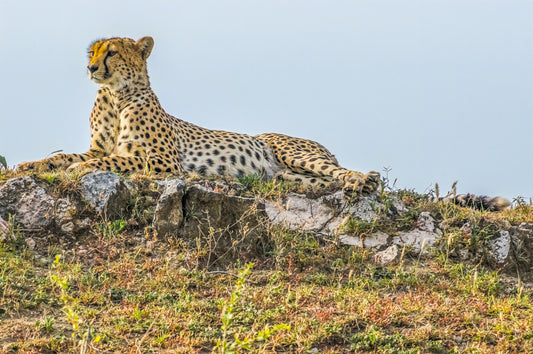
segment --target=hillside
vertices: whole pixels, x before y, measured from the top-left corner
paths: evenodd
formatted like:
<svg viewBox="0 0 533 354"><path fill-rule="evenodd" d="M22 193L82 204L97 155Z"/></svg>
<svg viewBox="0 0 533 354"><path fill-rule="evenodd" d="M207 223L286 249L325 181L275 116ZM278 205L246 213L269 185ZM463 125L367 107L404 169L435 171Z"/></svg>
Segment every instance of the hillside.
<svg viewBox="0 0 533 354"><path fill-rule="evenodd" d="M533 207L530 202L515 200L511 208L497 213L464 208L438 199L438 191L426 196L406 190L396 190L386 178L377 194L350 200L335 190L307 194L295 185L273 181L263 182L251 175L237 180L199 178L157 180L147 175L120 176L104 171L81 176L62 172L24 176L0 169L0 349L5 352L37 353L164 352L292 352L315 353L375 352L397 353L498 352L533 352Z"/></svg>

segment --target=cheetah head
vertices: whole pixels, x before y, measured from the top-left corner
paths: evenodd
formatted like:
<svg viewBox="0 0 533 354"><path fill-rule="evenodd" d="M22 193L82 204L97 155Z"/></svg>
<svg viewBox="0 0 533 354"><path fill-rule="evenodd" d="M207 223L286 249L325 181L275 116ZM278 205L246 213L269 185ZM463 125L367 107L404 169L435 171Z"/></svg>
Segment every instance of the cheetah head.
<svg viewBox="0 0 533 354"><path fill-rule="evenodd" d="M143 37L137 41L127 38L114 38L98 40L91 44L88 51L89 56L88 73L91 79L98 84L117 90L133 85L149 85L146 61L151 52L154 42L152 37Z"/></svg>

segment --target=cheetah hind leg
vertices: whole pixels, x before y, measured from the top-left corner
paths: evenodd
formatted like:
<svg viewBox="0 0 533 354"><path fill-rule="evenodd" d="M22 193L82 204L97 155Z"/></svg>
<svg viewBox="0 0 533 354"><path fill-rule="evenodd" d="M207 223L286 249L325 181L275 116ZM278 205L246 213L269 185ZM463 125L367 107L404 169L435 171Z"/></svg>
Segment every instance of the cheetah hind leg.
<svg viewBox="0 0 533 354"><path fill-rule="evenodd" d="M336 188L340 188L342 185L338 179L327 177L319 177L310 175L300 174L292 171L288 169L285 169L278 172L274 177L276 179L286 181L296 182L301 183L304 188L310 190L318 189L318 188L322 189L331 187Z"/></svg>

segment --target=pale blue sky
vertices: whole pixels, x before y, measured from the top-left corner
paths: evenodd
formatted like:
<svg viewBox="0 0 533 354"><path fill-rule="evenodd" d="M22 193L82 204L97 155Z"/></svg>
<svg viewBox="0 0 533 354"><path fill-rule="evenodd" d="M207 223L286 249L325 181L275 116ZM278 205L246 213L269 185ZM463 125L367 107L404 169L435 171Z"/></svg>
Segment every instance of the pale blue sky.
<svg viewBox="0 0 533 354"><path fill-rule="evenodd" d="M89 142L89 116L97 86L88 79L85 71L87 46L95 39L113 36L141 37L150 34L156 41L148 66L153 88L169 113L205 127L248 133L277 132L317 140L330 149L345 167L362 171L392 168L391 177L398 179L398 186L425 192L437 181L445 191L457 179L459 192L533 198L533 0L478 0L254 1L250 0L214 1L16 1L0 0L0 152L11 164L43 158L53 151L80 152L87 150Z"/></svg>

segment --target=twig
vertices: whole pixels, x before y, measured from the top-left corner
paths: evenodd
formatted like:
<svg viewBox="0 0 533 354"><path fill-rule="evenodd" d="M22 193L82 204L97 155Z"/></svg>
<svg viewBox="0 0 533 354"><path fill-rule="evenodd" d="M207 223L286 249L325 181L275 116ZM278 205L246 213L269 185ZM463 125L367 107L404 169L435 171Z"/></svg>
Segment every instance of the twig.
<svg viewBox="0 0 533 354"><path fill-rule="evenodd" d="M136 345L138 354L139 353L141 353L141 351L140 347L148 334L149 334L152 328L154 323L155 323L158 318L157 318L155 319L154 319L145 333L141 339L139 343L139 344Z"/></svg>
<svg viewBox="0 0 533 354"><path fill-rule="evenodd" d="M87 330L84 342L84 345L82 346L80 350L80 354L86 354L89 346L90 336L90 325L89 328Z"/></svg>

